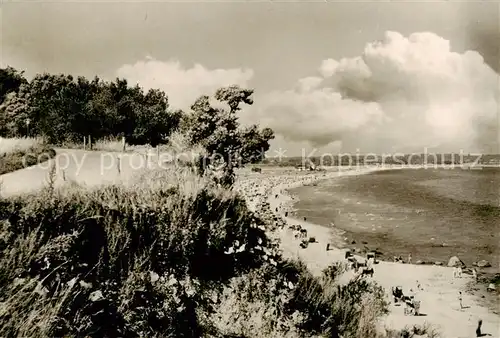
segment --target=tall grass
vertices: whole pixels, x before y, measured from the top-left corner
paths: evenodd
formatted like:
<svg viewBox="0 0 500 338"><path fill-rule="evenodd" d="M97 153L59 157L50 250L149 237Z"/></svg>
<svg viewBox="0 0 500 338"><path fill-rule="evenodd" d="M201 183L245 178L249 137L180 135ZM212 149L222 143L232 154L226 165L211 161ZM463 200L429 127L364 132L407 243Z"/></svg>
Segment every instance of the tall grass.
<svg viewBox="0 0 500 338"><path fill-rule="evenodd" d="M56 154L54 150L44 142L43 138L0 138L0 175L14 171L46 161L54 157Z"/></svg>
<svg viewBox="0 0 500 338"><path fill-rule="evenodd" d="M157 176L157 185L147 186L145 181L136 183L133 187L110 186L87 190L76 187L59 190L50 187L35 195L0 201L0 336L78 336L82 335L199 337L212 329L207 315L214 306L213 298L231 278L256 268L269 258L255 247L268 245L264 231L258 228L253 214L249 212L244 201L233 192L213 187L206 181L186 174L184 179Z"/></svg>
<svg viewBox="0 0 500 338"><path fill-rule="evenodd" d="M282 260L274 266L268 264L259 270L255 270L244 278L237 278L232 285L232 290L227 292L216 316L218 328L228 336L241 337L332 337L373 338L378 337L377 325L379 318L387 312L387 306L382 289L365 279L352 280L348 284L341 286L336 279L346 270L340 265L335 265L325 270L322 277L313 276L302 262Z"/></svg>
<svg viewBox="0 0 500 338"><path fill-rule="evenodd" d="M96 151L123 152L123 145L122 138L118 137L107 137L102 139L92 140L92 150ZM91 150L89 144L84 144L83 137L81 142L69 141L63 142L60 146L64 148L77 149L84 149L84 145L86 150ZM149 147L146 145L131 145L127 143L125 145L125 152L144 152L151 147Z"/></svg>
<svg viewBox="0 0 500 338"><path fill-rule="evenodd" d="M15 152L25 152L31 148L38 147L44 144L44 140L40 137L36 138L30 138L26 137L18 138L6 138L0 137L0 155L3 155Z"/></svg>
<svg viewBox="0 0 500 338"><path fill-rule="evenodd" d="M324 271L323 276L313 276L301 262L283 260L279 253L278 244L267 239L265 223L248 209L245 201L235 191L219 187L206 177L198 177L188 168L146 172L129 186L113 185L88 189L72 184L56 190L53 182L42 191L32 195L0 200L0 336L34 336L221 337L297 337L380 338L376 329L379 319L387 310L382 289L365 279L356 279L340 286L338 279L346 269L344 265L334 265Z"/></svg>
<svg viewBox="0 0 500 338"><path fill-rule="evenodd" d="M384 338L419 338L423 337L428 338L437 338L441 336L439 330L427 323L420 325L411 325L407 326L401 330L394 330L386 329L385 335L381 336Z"/></svg>
<svg viewBox="0 0 500 338"><path fill-rule="evenodd" d="M188 143L186 136L182 132L176 131L169 136L167 143L158 146L160 152L167 152L173 155L179 155L183 153L187 154L193 151L198 152L201 147L197 146L195 150ZM94 140L92 144L92 150L98 151L121 152L123 151L123 142L121 137L106 137L98 140ZM155 152L158 150L148 145L132 145L125 143L125 152L135 152L142 153L149 152ZM84 145L83 138L81 142L66 142L61 146L64 147L78 149L83 149ZM86 149L90 150L88 144Z"/></svg>

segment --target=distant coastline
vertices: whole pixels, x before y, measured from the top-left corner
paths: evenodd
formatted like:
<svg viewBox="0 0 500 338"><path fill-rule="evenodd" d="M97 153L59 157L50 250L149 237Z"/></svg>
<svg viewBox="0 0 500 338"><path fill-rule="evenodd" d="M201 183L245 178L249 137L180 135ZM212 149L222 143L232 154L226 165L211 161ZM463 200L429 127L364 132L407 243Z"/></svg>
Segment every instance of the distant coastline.
<svg viewBox="0 0 500 338"><path fill-rule="evenodd" d="M338 207L351 216L339 217L334 221L335 203L343 204L340 199L332 198L328 191L333 189L332 194L336 194L333 182L340 182L336 177L319 181L314 185L306 185L287 190L289 195L293 196L294 202L291 206L294 218L301 219L306 217L309 222L330 228L336 233L336 237L342 236L344 241L336 244L345 247L351 247L361 250L371 250L378 249L381 253L381 259L391 260L395 253L406 255L408 251L403 254L403 249L414 251L414 263L418 260L429 263L440 261L445 265L450 257L459 253L452 253L454 244L459 251L462 240L448 234L449 230L443 228L431 229L421 229L427 221L429 227L449 221L450 226L460 229L455 215L451 215L448 220L444 215L448 211L430 208L431 215L417 214L426 208L426 198L432 197L433 204L440 204L439 196L430 194L425 187L425 195L419 196L420 192L412 192L417 200L423 200L423 205L413 205L407 200L405 206L392 205L388 202L384 202L386 210L377 210L376 199L380 197L375 195L370 198L371 205L362 198L359 192L351 196L348 190L342 192L342 198L349 200L354 199L354 203L348 202ZM393 238L393 229L387 230L387 234L378 234L385 226L390 228L391 224L407 224L411 234L417 229L418 236L428 238L427 242L412 242L396 233ZM495 255L499 248L491 248L492 243L488 244L477 243L478 248L485 245L484 249L476 249L478 257L483 258L487 257L493 266L488 272L497 272L498 266ZM478 206L461 201L456 201L462 205L448 212L456 213L459 208L471 208L469 212L463 211L463 215L470 215L476 217L477 212L483 212L489 208ZM483 225L482 234L495 229L485 229L486 226L493 226L491 216L487 215ZM464 252L466 263L470 266L473 262L478 260L471 254ZM441 215L446 218L440 223L431 223L434 214ZM500 206L492 206L492 212L499 212ZM362 184L370 184L370 179L365 177ZM374 219L374 224L369 228L370 218ZM453 202L448 199L446 206L452 206ZM473 226L475 219L467 221ZM498 166L489 166L486 168L498 168ZM339 222L333 228L330 224ZM411 169L407 167L393 169ZM396 221L396 217L401 217L400 221ZM397 193L403 192L402 187ZM391 243L392 238L396 244ZM420 175L426 175L422 171ZM489 250L495 250L489 254Z"/></svg>

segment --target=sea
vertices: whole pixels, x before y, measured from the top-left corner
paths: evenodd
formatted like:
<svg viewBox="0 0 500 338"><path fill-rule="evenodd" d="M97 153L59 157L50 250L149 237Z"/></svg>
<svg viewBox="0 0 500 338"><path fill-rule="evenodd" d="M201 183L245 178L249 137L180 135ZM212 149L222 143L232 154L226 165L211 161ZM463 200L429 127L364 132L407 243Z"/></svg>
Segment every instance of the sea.
<svg viewBox="0 0 500 338"><path fill-rule="evenodd" d="M405 261L411 252L413 262L420 260L424 262L441 262L446 265L451 256L458 256L468 267L474 262L485 259L493 265L488 272L497 272L499 268L500 246L500 168L489 167L466 169L459 168L451 169L401 169L378 171L363 175L342 177L320 181L316 184L293 189L289 192L299 198L294 206L296 216L301 218L306 217L307 221L332 228L343 235L344 246L363 250L378 250L381 259L391 260L395 256L402 256Z"/></svg>

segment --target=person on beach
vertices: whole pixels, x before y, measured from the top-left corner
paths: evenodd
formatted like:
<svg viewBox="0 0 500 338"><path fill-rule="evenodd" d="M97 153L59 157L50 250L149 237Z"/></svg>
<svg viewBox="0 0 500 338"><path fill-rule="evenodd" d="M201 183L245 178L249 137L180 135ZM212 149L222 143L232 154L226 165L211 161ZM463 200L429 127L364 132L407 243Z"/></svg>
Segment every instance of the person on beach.
<svg viewBox="0 0 500 338"><path fill-rule="evenodd" d="M372 271L373 269L373 258L369 258L367 261L366 265L366 269L369 271Z"/></svg>
<svg viewBox="0 0 500 338"><path fill-rule="evenodd" d="M477 328L476 329L476 337L482 337L483 335L481 331L482 321L483 320L479 319Z"/></svg>
<svg viewBox="0 0 500 338"><path fill-rule="evenodd" d="M411 264L412 258L411 252L410 254L409 252L408 259L408 264Z"/></svg>
<svg viewBox="0 0 500 338"><path fill-rule="evenodd" d="M457 277L460 278L462 277L462 269L459 265L459 267L457 267Z"/></svg>
<svg viewBox="0 0 500 338"><path fill-rule="evenodd" d="M453 266L453 278L456 278L457 276L457 267Z"/></svg>
<svg viewBox="0 0 500 338"><path fill-rule="evenodd" d="M462 296L462 292L459 292L459 294L458 299L460 304L460 308L461 310L463 309Z"/></svg>

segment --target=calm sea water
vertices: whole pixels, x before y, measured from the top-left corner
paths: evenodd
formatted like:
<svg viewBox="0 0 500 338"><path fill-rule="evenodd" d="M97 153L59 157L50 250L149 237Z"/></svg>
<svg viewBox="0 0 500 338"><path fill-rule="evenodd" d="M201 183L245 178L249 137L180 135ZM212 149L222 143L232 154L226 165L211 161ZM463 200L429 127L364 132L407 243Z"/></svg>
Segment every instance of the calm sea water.
<svg viewBox="0 0 500 338"><path fill-rule="evenodd" d="M323 181L314 186L306 186L291 190L300 200L295 206L298 215L314 223L329 226L334 223L336 228L344 230L349 243L354 239L356 243L350 247L377 249L383 253L383 257L390 258L396 255L402 255L405 260L411 251L413 261L442 261L445 265L451 256L458 255L467 265L484 258L493 264L492 270L498 270L500 251L500 168L483 168L482 170L442 169L394 170L377 172L366 175L346 177Z"/></svg>

